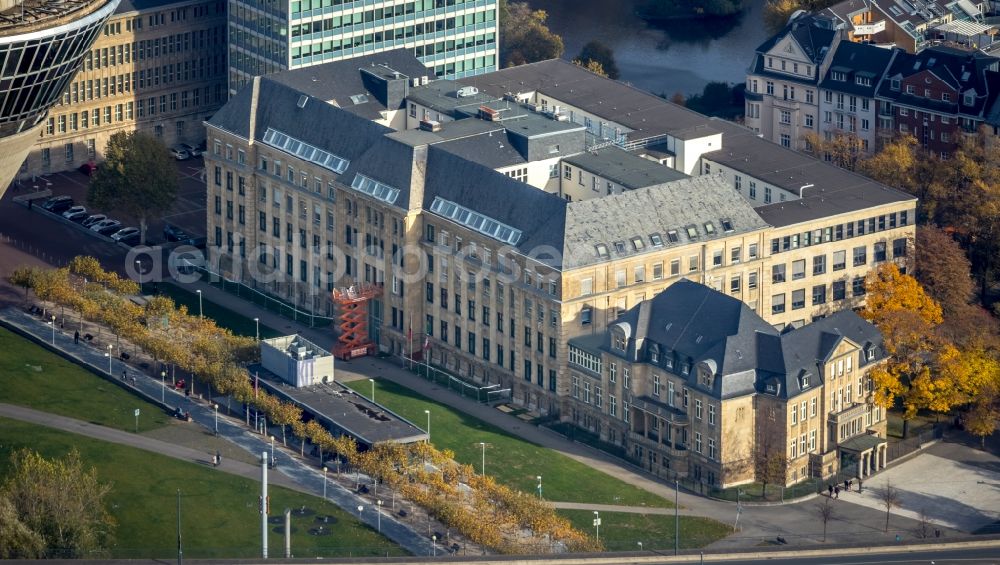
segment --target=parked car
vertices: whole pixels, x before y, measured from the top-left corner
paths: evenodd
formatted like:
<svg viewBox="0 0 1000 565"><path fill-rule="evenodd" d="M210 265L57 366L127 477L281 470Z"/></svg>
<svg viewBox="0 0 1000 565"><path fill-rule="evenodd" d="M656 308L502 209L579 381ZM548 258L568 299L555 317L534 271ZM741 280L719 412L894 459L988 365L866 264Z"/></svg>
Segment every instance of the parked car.
<svg viewBox="0 0 1000 565"><path fill-rule="evenodd" d="M123 239L132 235L139 235L141 231L137 228L133 227L125 227L112 234L111 237L114 241L119 241Z"/></svg>
<svg viewBox="0 0 1000 565"><path fill-rule="evenodd" d="M192 158L196 158L202 156L202 151L199 149L188 144L179 144L178 147L182 148L187 151Z"/></svg>
<svg viewBox="0 0 1000 565"><path fill-rule="evenodd" d="M109 235L121 229L121 222L113 219L105 219L91 226L90 229L103 235Z"/></svg>
<svg viewBox="0 0 1000 565"><path fill-rule="evenodd" d="M51 212L60 214L67 210L74 205L74 200L69 196L63 195L61 196L56 196L48 199L42 206L45 209Z"/></svg>
<svg viewBox="0 0 1000 565"><path fill-rule="evenodd" d="M177 226L169 225L169 224L164 227L163 232L164 237L167 241L172 242L182 241L191 238L188 234Z"/></svg>
<svg viewBox="0 0 1000 565"><path fill-rule="evenodd" d="M89 215L88 211L83 211L74 213L67 216L68 212L63 214L65 218L75 223L80 223L84 221Z"/></svg>
<svg viewBox="0 0 1000 565"><path fill-rule="evenodd" d="M84 227L90 228L95 224L104 220L107 219L107 216L103 214L93 214L84 219L80 224Z"/></svg>
<svg viewBox="0 0 1000 565"><path fill-rule="evenodd" d="M207 243L207 237L203 236L199 237L192 237L182 242L187 245L202 249L206 247Z"/></svg>
<svg viewBox="0 0 1000 565"><path fill-rule="evenodd" d="M137 246L140 242L140 234L138 231L131 234L118 239L118 242L130 246Z"/></svg>
<svg viewBox="0 0 1000 565"><path fill-rule="evenodd" d="M83 206L73 206L64 212L62 214L64 218L70 218L70 216L81 213L86 217L86 208Z"/></svg>
<svg viewBox="0 0 1000 565"><path fill-rule="evenodd" d="M186 160L190 158L190 155L186 149L181 145L174 145L169 150L172 156L177 160Z"/></svg>

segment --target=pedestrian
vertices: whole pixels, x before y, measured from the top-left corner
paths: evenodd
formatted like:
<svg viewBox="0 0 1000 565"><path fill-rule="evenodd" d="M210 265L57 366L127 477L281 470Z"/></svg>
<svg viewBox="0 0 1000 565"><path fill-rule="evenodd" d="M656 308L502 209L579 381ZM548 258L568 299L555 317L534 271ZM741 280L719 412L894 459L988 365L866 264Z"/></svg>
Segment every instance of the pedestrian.
<svg viewBox="0 0 1000 565"><path fill-rule="evenodd" d="M133 375L133 377L131 377L131 382L133 387L137 386L136 385L136 379Z"/></svg>
<svg viewBox="0 0 1000 565"><path fill-rule="evenodd" d="M125 382L127 382L127 370L123 369L122 377L122 381Z"/></svg>
<svg viewBox="0 0 1000 565"><path fill-rule="evenodd" d="M216 467L218 466L218 455L213 455L213 466Z"/></svg>
<svg viewBox="0 0 1000 565"><path fill-rule="evenodd" d="M217 464L221 464L221 452L217 450L216 454L216 458Z"/></svg>
<svg viewBox="0 0 1000 565"><path fill-rule="evenodd" d="M832 484L828 484L828 493L831 498L833 495L834 490L834 486Z"/></svg>
<svg viewBox="0 0 1000 565"><path fill-rule="evenodd" d="M835 487L834 488L834 497L838 499L839 499L840 488L841 487L837 486Z"/></svg>
<svg viewBox="0 0 1000 565"><path fill-rule="evenodd" d="M80 334L78 330L74 332L74 345L78 345L80 336Z"/></svg>
<svg viewBox="0 0 1000 565"><path fill-rule="evenodd" d="M849 490L850 484L849 480L845 479L844 482L844 489L845 491Z"/></svg>

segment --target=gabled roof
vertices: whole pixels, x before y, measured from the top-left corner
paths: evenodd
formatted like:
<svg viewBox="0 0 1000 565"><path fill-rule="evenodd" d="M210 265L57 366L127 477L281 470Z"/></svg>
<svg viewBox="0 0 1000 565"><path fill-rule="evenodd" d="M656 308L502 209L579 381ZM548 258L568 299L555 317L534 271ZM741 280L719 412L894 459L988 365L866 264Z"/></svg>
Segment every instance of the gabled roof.
<svg viewBox="0 0 1000 565"><path fill-rule="evenodd" d="M651 358L646 354L653 346L658 350L661 368L682 376L698 387L695 367L703 362L714 374L712 392L716 397L725 398L756 392L772 394L789 399L803 391L803 377L809 376L808 387L819 386L823 381L822 367L843 340L849 340L864 351L859 366L884 360L881 335L875 327L850 310L841 311L802 327L782 333L766 322L742 301L695 282L681 279L651 299L641 302L622 315L605 333L605 345L600 348L613 355L633 360ZM612 350L610 333L624 331L627 341L627 351ZM876 352L870 361L866 353L872 348ZM775 385L774 390L768 390L768 385ZM594 349L589 342L583 345Z"/></svg>
<svg viewBox="0 0 1000 565"><path fill-rule="evenodd" d="M1000 61L980 51L965 51L939 46L926 49L916 54L898 52L885 74L887 79L897 79L902 82L921 73L930 73L959 93L950 102L923 97L919 84L914 94L908 94L901 84L899 89L893 91L891 80L883 80L876 93L878 98L909 106L926 108L932 111L977 117L982 116L996 96L997 71L992 70ZM963 93L973 88L977 95L974 106L966 106L961 99Z"/></svg>
<svg viewBox="0 0 1000 565"><path fill-rule="evenodd" d="M833 55L830 68L820 82L820 88L867 97L873 97L880 80L893 57L894 53L902 51L886 49L872 45L846 41L842 41L838 45ZM846 81L832 80L832 71L846 69ZM868 78L869 85L858 84L856 79L860 76Z"/></svg>
<svg viewBox="0 0 1000 565"><path fill-rule="evenodd" d="M818 65L824 60L838 32L833 27L833 22L828 18L806 14L798 17L787 24L782 30L765 41L756 49L757 55L764 55L787 36L790 36L813 63Z"/></svg>

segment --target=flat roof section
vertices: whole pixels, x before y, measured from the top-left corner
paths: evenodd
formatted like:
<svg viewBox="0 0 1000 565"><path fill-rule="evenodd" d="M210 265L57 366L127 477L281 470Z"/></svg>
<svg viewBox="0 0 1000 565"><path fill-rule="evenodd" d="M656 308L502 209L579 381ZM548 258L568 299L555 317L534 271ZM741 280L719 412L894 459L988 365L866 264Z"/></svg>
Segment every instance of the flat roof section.
<svg viewBox="0 0 1000 565"><path fill-rule="evenodd" d="M412 443L428 439L427 432L399 415L371 401L339 383L314 385L309 387L297 388L286 384L279 378L259 365L251 365L248 370L259 377L259 382L267 391L294 403L335 432L352 436L358 443L368 446L383 442Z"/></svg>
<svg viewBox="0 0 1000 565"><path fill-rule="evenodd" d="M594 151L590 151L566 158L563 161L609 180L627 189L634 189L666 183L685 178L689 176L672 168L615 147L610 147Z"/></svg>

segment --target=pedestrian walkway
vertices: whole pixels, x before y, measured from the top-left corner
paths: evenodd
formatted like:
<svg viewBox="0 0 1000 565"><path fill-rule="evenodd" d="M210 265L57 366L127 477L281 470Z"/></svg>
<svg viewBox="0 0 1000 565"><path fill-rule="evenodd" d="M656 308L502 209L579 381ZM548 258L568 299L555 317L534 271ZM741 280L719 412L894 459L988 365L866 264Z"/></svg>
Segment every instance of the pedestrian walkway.
<svg viewBox="0 0 1000 565"><path fill-rule="evenodd" d="M219 436L254 454L275 453L273 445L265 436L248 431L241 421L220 415L212 407L212 401L225 402L223 398L201 402L186 397L161 381L134 370L113 356L109 357L85 343L74 344L73 336L56 331L53 340L51 327L19 309L10 307L0 312L0 319L23 332L32 335L39 342L58 349L66 356L80 364L89 366L96 372L109 374L112 379L123 371L137 378L121 384L156 402L163 397L166 405L190 414L193 421L211 430L217 430ZM210 464L212 455L142 436L15 406L0 405L0 414L35 423L120 443L194 462ZM269 475L271 482L317 496L323 494L324 480L322 472L299 458L279 452L279 466ZM362 513L359 519L372 528L379 527L382 534L415 555L430 555L434 550L431 541L391 514L383 512L380 518L373 511ZM369 502L335 482L329 482L326 497L345 511L356 515L358 506L369 506ZM259 467L223 458L222 470L251 478L259 478Z"/></svg>

